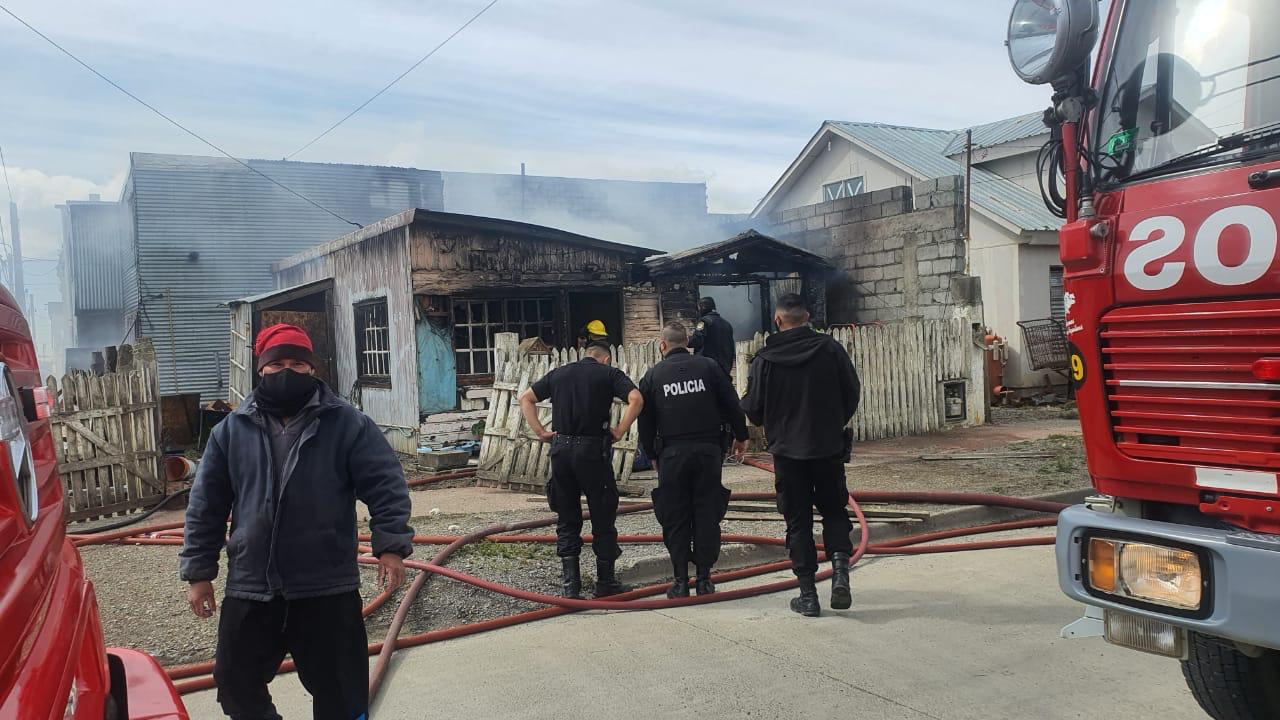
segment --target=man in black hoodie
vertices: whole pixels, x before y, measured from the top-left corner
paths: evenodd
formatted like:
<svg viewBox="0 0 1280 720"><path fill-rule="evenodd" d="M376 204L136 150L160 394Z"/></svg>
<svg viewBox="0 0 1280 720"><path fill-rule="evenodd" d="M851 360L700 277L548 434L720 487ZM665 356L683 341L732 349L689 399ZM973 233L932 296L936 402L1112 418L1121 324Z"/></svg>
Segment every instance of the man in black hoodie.
<svg viewBox="0 0 1280 720"><path fill-rule="evenodd" d="M774 460L777 504L787 524L787 546L802 593L789 604L793 611L812 618L821 615L815 584L817 556L812 533L814 505L823 517L824 546L833 563L831 608L846 609L853 603L848 578L852 525L845 510L848 493L843 469L851 450L851 435L844 429L859 403L860 383L848 354L837 341L808 327L810 315L802 296L787 293L778 300L774 319L780 331L770 336L751 364L747 392L741 404L749 420L763 428Z"/></svg>

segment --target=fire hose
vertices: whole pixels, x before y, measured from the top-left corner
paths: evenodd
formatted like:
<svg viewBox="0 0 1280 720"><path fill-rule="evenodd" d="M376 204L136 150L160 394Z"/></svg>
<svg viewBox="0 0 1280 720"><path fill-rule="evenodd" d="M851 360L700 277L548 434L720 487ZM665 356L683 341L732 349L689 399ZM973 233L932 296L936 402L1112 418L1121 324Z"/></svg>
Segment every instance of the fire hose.
<svg viewBox="0 0 1280 720"><path fill-rule="evenodd" d="M519 534L556 524L554 516L517 523L501 523L464 535L414 536L414 545L442 546L429 561L405 560L405 567L418 572L402 597L383 641L368 645L368 652L378 656L370 676L370 703L382 687L392 654L400 649L456 638L584 610L647 610L729 601L798 588L795 578L686 598L644 599L666 592L671 583L659 583L602 599L573 599L524 590L464 573L445 566L450 557L467 545L480 541L503 543L554 543L555 535ZM849 505L859 524L859 542L849 562L853 566L865 555L912 555L1054 544L1053 535L940 544L932 544L946 539L1056 525L1056 516L995 523L920 534L871 544L867 520L858 502L977 505L1034 511L1056 515L1066 504L993 494L925 491L856 491L849 494ZM469 624L404 636L400 635L413 603L431 575L437 575L491 592L548 607ZM182 545L181 523L169 523L99 534L69 536L76 546L116 543L135 545ZM180 694L215 688L212 661L165 668ZM790 569L789 559L713 574L714 583L728 583ZM784 539L746 534L723 534L722 542L785 547ZM395 589L383 588L362 610L366 618L389 601ZM619 535L618 542L625 544L662 543L661 535ZM734 493L732 500L775 500L776 492ZM472 476L473 470L409 482L410 486ZM652 502L621 505L618 515L652 511ZM758 458L747 458L744 463L772 472L773 464ZM361 564L377 564L366 545L357 559ZM833 573L829 568L816 574L816 581L826 581ZM285 660L279 672L294 671L292 660ZM371 538L360 534L359 541L367 543Z"/></svg>

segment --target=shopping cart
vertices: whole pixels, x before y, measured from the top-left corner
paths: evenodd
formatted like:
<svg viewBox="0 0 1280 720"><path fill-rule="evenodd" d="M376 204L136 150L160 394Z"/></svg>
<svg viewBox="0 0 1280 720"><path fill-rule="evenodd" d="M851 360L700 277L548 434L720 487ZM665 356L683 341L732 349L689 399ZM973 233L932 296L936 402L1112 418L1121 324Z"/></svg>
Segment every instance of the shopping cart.
<svg viewBox="0 0 1280 720"><path fill-rule="evenodd" d="M1050 318L1016 322L1022 331L1024 346L1030 358L1032 370L1049 370L1062 374L1068 381L1068 397L1072 397L1074 393L1070 383L1070 360L1065 325L1062 321Z"/></svg>

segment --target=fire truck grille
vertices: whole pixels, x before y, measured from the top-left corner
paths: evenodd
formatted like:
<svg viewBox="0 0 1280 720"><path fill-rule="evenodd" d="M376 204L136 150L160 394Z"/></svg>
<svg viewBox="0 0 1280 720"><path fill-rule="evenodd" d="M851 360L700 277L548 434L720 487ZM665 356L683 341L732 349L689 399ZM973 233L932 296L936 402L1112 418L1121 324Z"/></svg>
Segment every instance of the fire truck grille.
<svg viewBox="0 0 1280 720"><path fill-rule="evenodd" d="M1116 444L1123 453L1136 458L1218 466L1274 470L1280 468L1280 382L1259 380L1252 374L1252 363L1263 357L1280 357L1280 299L1120 308L1103 316L1101 339L1105 381Z"/></svg>

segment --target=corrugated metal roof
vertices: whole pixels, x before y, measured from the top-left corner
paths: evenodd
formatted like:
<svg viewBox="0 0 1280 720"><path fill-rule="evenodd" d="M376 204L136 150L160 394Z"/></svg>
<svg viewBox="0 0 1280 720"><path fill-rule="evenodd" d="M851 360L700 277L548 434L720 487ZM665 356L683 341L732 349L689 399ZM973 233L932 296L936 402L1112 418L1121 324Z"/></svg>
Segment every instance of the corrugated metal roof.
<svg viewBox="0 0 1280 720"><path fill-rule="evenodd" d="M272 263L349 231L351 226L312 206L233 161L214 158L133 153L126 192L133 223L137 288L128 293L134 302L125 312L140 311L136 334L152 337L157 351L161 392L200 392L205 399L225 397L229 325L228 301L273 289ZM249 160L250 166L353 221L368 224L410 207L442 207L442 180L439 172L402 168Z"/></svg>
<svg viewBox="0 0 1280 720"><path fill-rule="evenodd" d="M973 141L975 149L992 147L1048 133L1049 129L1043 123L1043 111L1039 111L955 131L954 136L943 153L950 156L964 152L966 131L971 129L973 133Z"/></svg>
<svg viewBox="0 0 1280 720"><path fill-rule="evenodd" d="M928 179L965 174L964 164L946 157L945 151L953 139L954 131L948 131L870 123L829 121L829 125L850 139L868 148L888 161L901 166L920 179ZM1062 221L1047 210L1040 197L1012 181L976 166L972 170L972 200L974 205L1023 230L1057 230Z"/></svg>
<svg viewBox="0 0 1280 720"><path fill-rule="evenodd" d="M62 215L67 289L71 315L86 311L119 310L124 307L124 270L127 250L126 217L120 202L70 201L61 207Z"/></svg>

